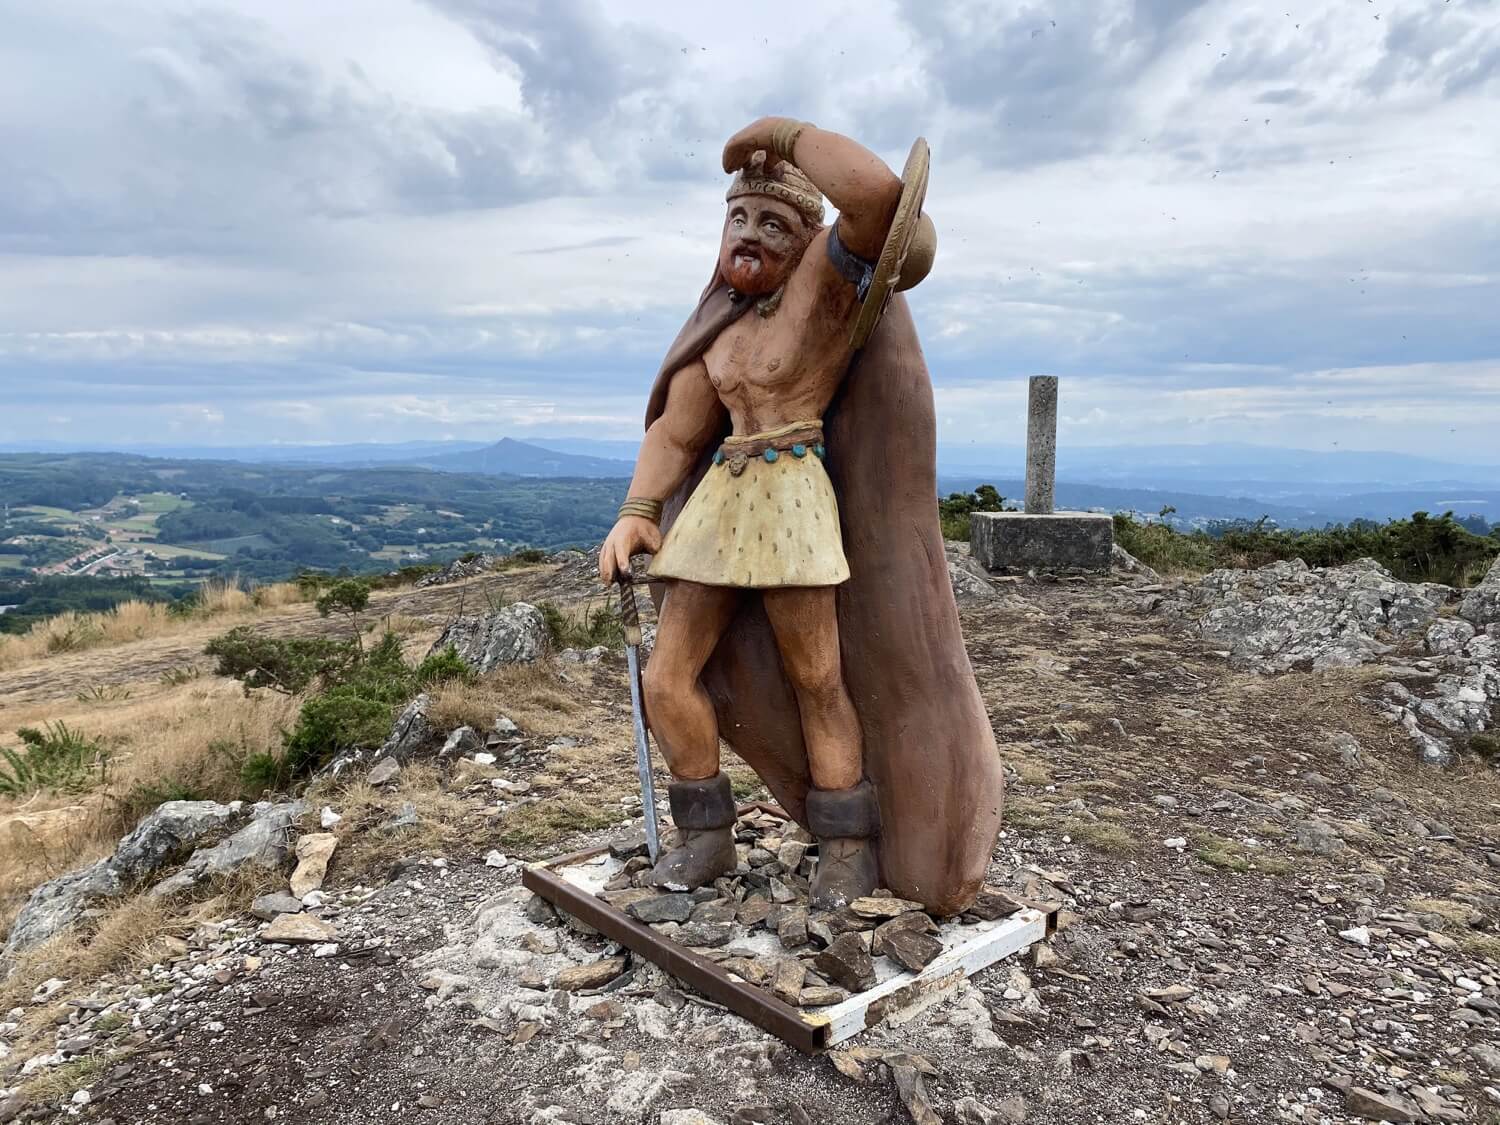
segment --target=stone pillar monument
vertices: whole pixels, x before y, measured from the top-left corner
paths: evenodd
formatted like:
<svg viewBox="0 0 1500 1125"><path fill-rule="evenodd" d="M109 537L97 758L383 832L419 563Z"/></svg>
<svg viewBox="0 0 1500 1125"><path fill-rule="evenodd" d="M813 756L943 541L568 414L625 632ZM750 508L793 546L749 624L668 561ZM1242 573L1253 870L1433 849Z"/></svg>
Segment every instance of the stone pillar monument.
<svg viewBox="0 0 1500 1125"><path fill-rule="evenodd" d="M1025 513L1035 515L1048 515L1054 512L1055 467L1058 377L1054 376L1032 376L1029 380L1027 448L1027 461L1025 485Z"/></svg>
<svg viewBox="0 0 1500 1125"><path fill-rule="evenodd" d="M971 517L971 550L973 557L990 570L1015 570L1108 571L1113 543L1113 518L1107 513L1054 511L1058 378L1054 376L1034 376L1029 379L1027 453L1024 512L974 513Z"/></svg>

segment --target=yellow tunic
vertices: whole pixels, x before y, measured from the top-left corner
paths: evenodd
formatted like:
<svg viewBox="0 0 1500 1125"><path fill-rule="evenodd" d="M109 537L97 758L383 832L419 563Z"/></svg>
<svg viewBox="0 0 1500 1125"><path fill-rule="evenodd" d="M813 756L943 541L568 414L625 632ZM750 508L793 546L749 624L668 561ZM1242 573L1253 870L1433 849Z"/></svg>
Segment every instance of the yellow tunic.
<svg viewBox="0 0 1500 1125"><path fill-rule="evenodd" d="M833 586L848 580L849 571L843 548L836 494L819 455L821 444L783 441L783 435L820 427L820 423L803 422L763 433L726 439L718 455L669 530L648 571L651 578L684 580L707 585L754 589ZM768 460L762 446L769 446L774 457ZM743 451L746 446L757 447L753 454Z"/></svg>

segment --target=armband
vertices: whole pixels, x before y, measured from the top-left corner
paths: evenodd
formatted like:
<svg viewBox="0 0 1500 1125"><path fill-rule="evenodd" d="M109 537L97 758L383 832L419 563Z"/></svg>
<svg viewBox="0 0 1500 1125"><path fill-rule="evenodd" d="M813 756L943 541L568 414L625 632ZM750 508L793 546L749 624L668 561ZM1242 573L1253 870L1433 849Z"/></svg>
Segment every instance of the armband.
<svg viewBox="0 0 1500 1125"><path fill-rule="evenodd" d="M873 282L876 264L854 254L843 245L839 237L837 221L830 229L826 244L829 261L840 276L856 287L856 295L860 303L864 301Z"/></svg>
<svg viewBox="0 0 1500 1125"><path fill-rule="evenodd" d="M628 497L620 507L616 518L623 518L627 516L640 517L659 524L662 516L663 504L661 500L639 497Z"/></svg>

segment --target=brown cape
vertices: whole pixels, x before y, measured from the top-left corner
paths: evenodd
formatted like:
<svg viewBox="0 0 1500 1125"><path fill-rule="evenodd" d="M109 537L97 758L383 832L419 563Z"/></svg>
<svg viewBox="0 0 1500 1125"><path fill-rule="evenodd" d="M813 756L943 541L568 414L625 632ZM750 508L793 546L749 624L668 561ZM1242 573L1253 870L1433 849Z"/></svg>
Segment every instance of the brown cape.
<svg viewBox="0 0 1500 1125"><path fill-rule="evenodd" d="M937 515L934 408L930 380L905 298L897 294L849 371L825 418L828 469L838 496L845 549L853 576L837 590L843 672L863 728L866 772L876 787L882 814L881 871L884 886L941 914L957 913L970 904L983 882L1002 818L1003 776L992 730L964 648ZM804 804L810 781L798 709L759 598L748 598L705 670L704 683L716 706L721 736L762 778L783 808L805 826ZM732 299L723 284L711 284L666 356L652 391L645 420L648 428L664 409L668 384L676 371L701 356L719 333L754 303ZM663 530L668 528L709 464L711 448L664 508ZM670 598L670 584L659 584L656 595Z"/></svg>

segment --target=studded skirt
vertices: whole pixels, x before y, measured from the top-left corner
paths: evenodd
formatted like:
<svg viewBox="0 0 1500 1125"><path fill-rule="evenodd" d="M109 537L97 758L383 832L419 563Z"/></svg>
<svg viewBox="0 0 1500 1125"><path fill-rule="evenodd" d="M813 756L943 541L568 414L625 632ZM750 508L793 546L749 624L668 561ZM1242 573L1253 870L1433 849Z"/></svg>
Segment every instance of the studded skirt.
<svg viewBox="0 0 1500 1125"><path fill-rule="evenodd" d="M850 573L843 549L836 495L824 466L821 422L801 422L762 433L726 439L703 478L672 525L648 571L651 578L686 580L706 585L756 589L831 586L847 581Z"/></svg>

